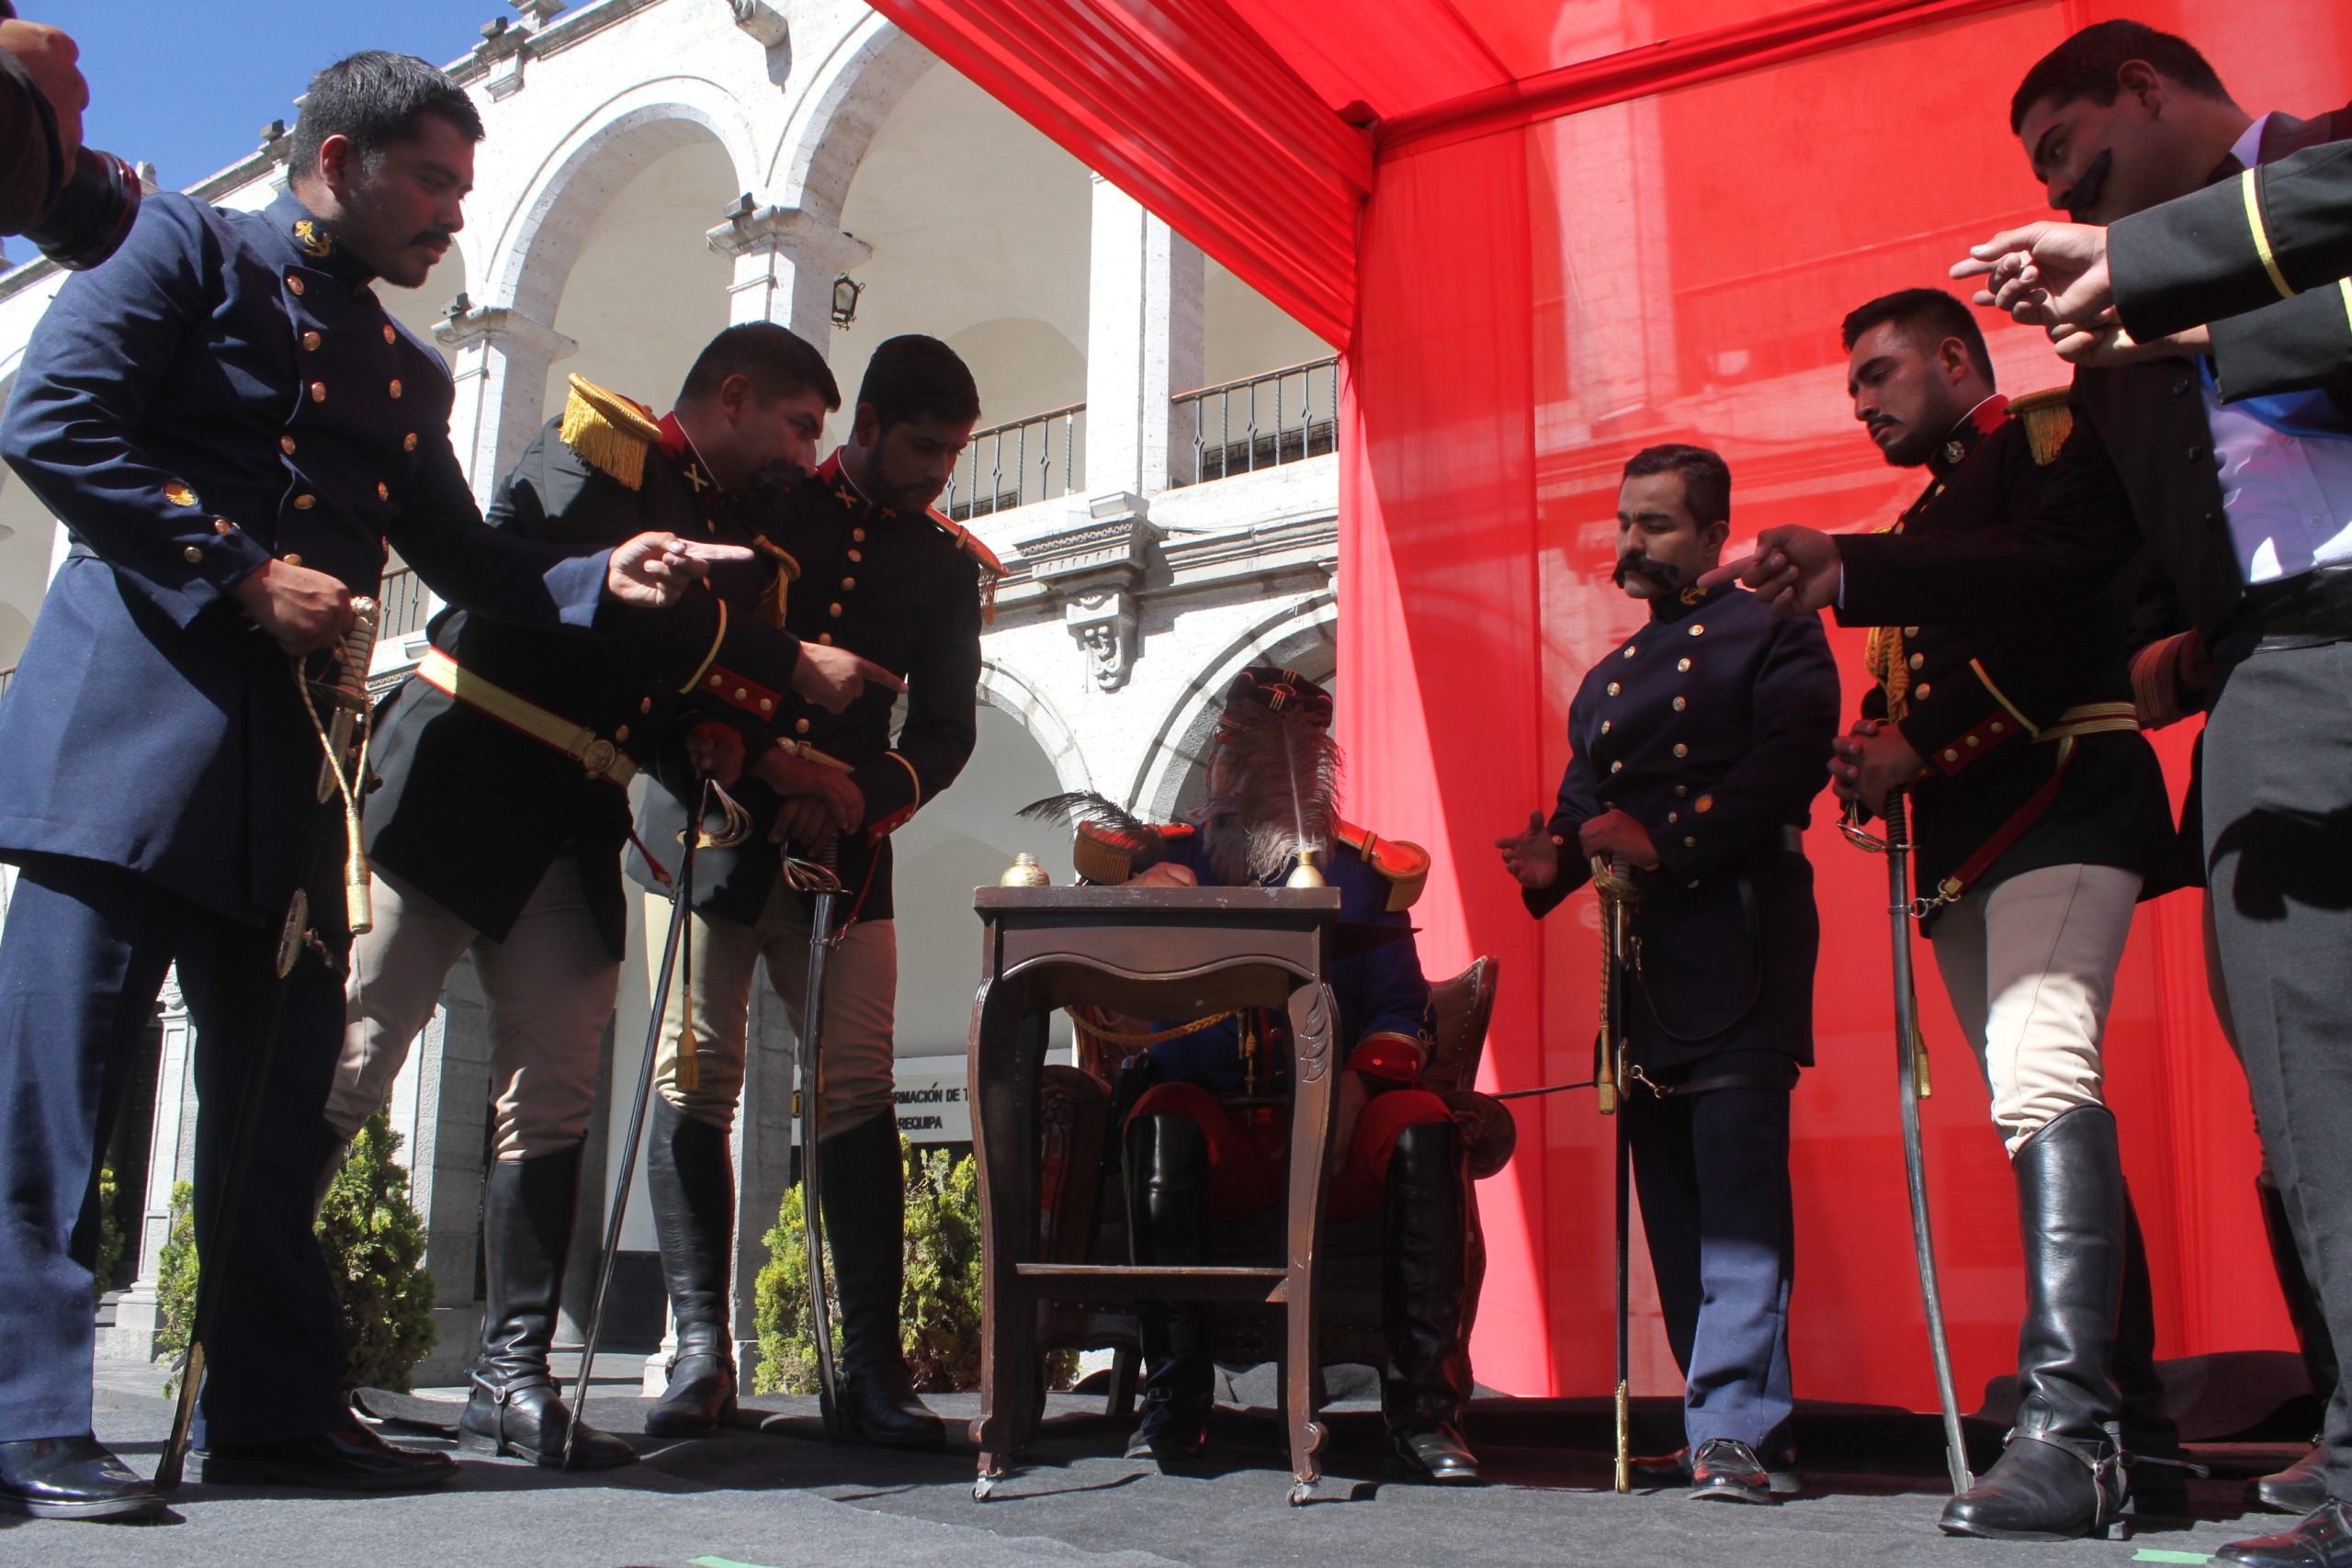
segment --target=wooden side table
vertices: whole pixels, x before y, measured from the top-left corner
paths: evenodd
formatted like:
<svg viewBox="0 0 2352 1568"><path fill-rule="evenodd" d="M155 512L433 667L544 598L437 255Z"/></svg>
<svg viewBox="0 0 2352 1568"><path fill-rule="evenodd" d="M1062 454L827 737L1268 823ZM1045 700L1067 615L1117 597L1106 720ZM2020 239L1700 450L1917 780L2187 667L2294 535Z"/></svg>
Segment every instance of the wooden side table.
<svg viewBox="0 0 2352 1568"><path fill-rule="evenodd" d="M975 908L983 923L983 980L976 998L967 1058L983 1226L982 1413L972 1428L978 1454L975 1497L985 1501L1042 1417L1042 1376L1035 1331L1037 1301L1122 1302L1140 1298L1238 1302L1280 1306L1285 1317L1283 1382L1294 1477L1290 1501L1306 1503L1321 1475L1317 1455L1327 1433L1316 1417L1317 1328L1315 1275L1336 1105L1335 1002L1325 976L1337 945L1340 894L1335 889L1075 887L978 888ZM1295 1053L1284 1261L1278 1268L1148 1267L1037 1262L1036 1089L1052 1010L1085 1003L1143 1018L1190 1019L1240 1007L1287 1009Z"/></svg>

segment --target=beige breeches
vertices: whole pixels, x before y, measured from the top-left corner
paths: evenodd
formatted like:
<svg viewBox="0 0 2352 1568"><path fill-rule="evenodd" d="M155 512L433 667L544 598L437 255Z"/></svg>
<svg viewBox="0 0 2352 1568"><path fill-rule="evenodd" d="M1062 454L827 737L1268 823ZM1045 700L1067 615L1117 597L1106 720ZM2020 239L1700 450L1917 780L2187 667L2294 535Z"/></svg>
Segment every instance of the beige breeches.
<svg viewBox="0 0 2352 1568"><path fill-rule="evenodd" d="M724 918L694 917L691 971L673 979L662 1025L655 1084L662 1097L681 1111L730 1132L743 1086L749 1008L754 971L761 959L797 1032L803 1016L809 955L809 923L800 897L779 881L757 921L750 925ZM829 1138L894 1109L894 1031L897 954L893 922L860 920L850 925L832 954L827 973L820 1069L824 1136ZM677 1048L689 976L699 1079L691 1090L676 1083ZM649 970L657 970L672 906L665 897L646 896Z"/></svg>
<svg viewBox="0 0 2352 1568"><path fill-rule="evenodd" d="M1937 917L1930 932L1937 961L1962 1028L1970 1038L1991 1091L1993 1118L2009 1154L2069 1109L2102 1103L2102 1036L2118 963L2129 933L2142 877L2114 867L2070 864L2027 872L1965 897Z"/></svg>
<svg viewBox="0 0 2352 1568"><path fill-rule="evenodd" d="M613 1012L619 973L590 911L575 856L560 854L502 942L489 941L435 899L380 868L373 875L374 929L354 942L345 1043L326 1110L328 1124L347 1140L384 1102L414 1040L439 1001L450 969L470 952L488 1007L496 1158L516 1161L566 1149L583 1138L594 1105L603 1033Z"/></svg>

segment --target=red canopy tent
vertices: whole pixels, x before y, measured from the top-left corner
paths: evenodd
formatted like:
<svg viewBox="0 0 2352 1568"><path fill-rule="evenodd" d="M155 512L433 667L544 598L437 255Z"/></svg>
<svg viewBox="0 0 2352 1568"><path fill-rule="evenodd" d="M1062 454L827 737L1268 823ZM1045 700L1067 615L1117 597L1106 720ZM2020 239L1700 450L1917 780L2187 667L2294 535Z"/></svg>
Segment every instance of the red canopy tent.
<svg viewBox="0 0 2352 1568"><path fill-rule="evenodd" d="M1433 974L1490 952L1502 966L1487 1075L1506 1089L1587 1076L1598 924L1588 895L1537 927L1496 864L1488 840L1549 801L1566 759L1565 705L1582 671L1634 626L1637 611L1608 583L1617 469L1640 446L1672 438L1718 446L1734 468L1734 541L1774 522L1879 525L1909 501L1919 477L1886 468L1849 418L1838 321L1876 293L1940 280L1967 243L2042 209L2006 118L2008 96L2030 62L2081 25L2127 13L2199 41L2247 108L2312 113L2338 104L2352 69L2352 13L2329 0L2272 0L2256 24L2240 0L874 0L880 11L1343 352L1340 702L1351 817L1432 847L1437 867L1417 914ZM1933 1405L1902 1190L1881 864L1843 847L1822 804L1810 840L1824 920L1815 1068L1794 1100L1799 1247L1793 1359L1803 1396ZM2207 1003L2195 893L2143 907L2109 1022L2109 1085L2152 1255L2164 1355L2290 1344L2249 1188L2258 1162L2244 1085ZM1597 1393L1609 1385L1609 1129L1583 1095L1523 1101L1515 1164L1481 1189L1492 1259L1476 1352L1480 1381L1521 1394ZM1932 1190L1958 1370L1964 1391L2012 1369L2020 1299L2013 1196L1981 1084L1939 997L1928 997L1938 1092L1926 1108ZM1987 321L2005 389L2020 392L2064 379L2035 333ZM1675 1388L1662 1334L1646 1334L1635 1392ZM1863 688L1859 635L1835 631L1850 705ZM2159 738L2177 790L2191 739L2184 726Z"/></svg>

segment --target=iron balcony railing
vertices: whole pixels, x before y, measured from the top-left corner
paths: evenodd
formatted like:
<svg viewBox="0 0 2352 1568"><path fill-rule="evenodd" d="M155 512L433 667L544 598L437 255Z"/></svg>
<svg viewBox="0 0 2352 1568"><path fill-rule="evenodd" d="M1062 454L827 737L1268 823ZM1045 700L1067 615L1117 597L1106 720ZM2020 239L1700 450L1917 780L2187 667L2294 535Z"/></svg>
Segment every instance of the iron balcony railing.
<svg viewBox="0 0 2352 1568"><path fill-rule="evenodd" d="M378 634L379 641L407 636L422 629L429 616L430 592L413 569L399 567L384 571L378 594L380 610Z"/></svg>
<svg viewBox="0 0 2352 1568"><path fill-rule="evenodd" d="M1170 476L1174 484L1204 482L1329 454L1336 450L1338 360L1333 356L1179 395L1173 400L1178 438L1190 437L1193 461L1189 476Z"/></svg>
<svg viewBox="0 0 2352 1568"><path fill-rule="evenodd" d="M1085 483L1081 451L1085 430L1085 404L1080 403L973 433L940 503L950 517L963 522L1072 493Z"/></svg>

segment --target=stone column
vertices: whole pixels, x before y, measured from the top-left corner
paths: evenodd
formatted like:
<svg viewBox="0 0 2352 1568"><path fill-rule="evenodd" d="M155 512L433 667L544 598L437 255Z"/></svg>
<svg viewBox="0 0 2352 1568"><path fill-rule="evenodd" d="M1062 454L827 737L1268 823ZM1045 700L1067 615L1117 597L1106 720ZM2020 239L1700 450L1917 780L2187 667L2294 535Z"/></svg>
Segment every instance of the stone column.
<svg viewBox="0 0 2352 1568"><path fill-rule="evenodd" d="M171 1194L175 1184L193 1178L197 1102L192 1069L193 1026L174 970L168 974L159 997L162 1041L153 1105L153 1133L150 1147L145 1197L138 1238L138 1268L133 1283L117 1303L114 1325L99 1334L96 1354L103 1359L152 1363L156 1358L161 1323L159 1299L161 1254L169 1238Z"/></svg>
<svg viewBox="0 0 2352 1568"><path fill-rule="evenodd" d="M500 476L512 466L546 416L546 379L552 367L577 351L577 342L505 306L474 306L460 294L447 320L434 328L435 339L452 353L456 397L448 424L452 445L478 500L486 504Z"/></svg>
<svg viewBox="0 0 2352 1568"><path fill-rule="evenodd" d="M1146 497L1191 478L1192 431L1188 423L1180 427L1170 397L1198 388L1204 376L1204 262L1199 250L1099 175L1093 176L1087 390L1085 490L1091 495L1126 493Z"/></svg>
<svg viewBox="0 0 2352 1568"><path fill-rule="evenodd" d="M710 249L733 260L734 279L729 288L729 324L765 321L784 326L824 352L830 351L831 288L835 278L871 257L870 248L806 209L755 206L747 197L725 221L707 232Z"/></svg>
<svg viewBox="0 0 2352 1568"><path fill-rule="evenodd" d="M404 1140L400 1156L410 1173L410 1199L424 1221L427 1234L426 1266L435 1277L436 1344L412 1374L419 1387L460 1384L478 1346L481 1307L476 1292L490 1082L490 1041L485 1003L469 957L451 969L442 998L393 1082L387 1105L390 1127Z"/></svg>

